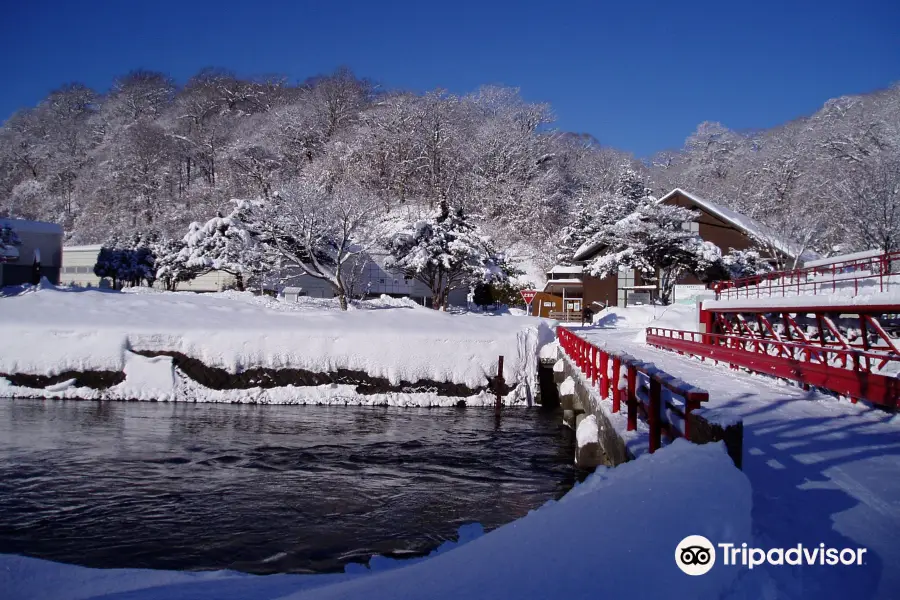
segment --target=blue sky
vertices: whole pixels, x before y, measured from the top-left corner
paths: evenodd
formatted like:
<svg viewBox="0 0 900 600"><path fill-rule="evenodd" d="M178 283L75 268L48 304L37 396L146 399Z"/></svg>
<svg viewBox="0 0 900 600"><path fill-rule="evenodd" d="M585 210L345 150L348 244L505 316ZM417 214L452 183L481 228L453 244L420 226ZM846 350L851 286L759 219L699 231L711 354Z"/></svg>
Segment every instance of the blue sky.
<svg viewBox="0 0 900 600"><path fill-rule="evenodd" d="M463 94L489 82L519 87L527 100L551 102L561 129L593 134L603 143L643 155L678 146L702 120L717 120L734 129L769 127L815 111L829 97L871 91L900 80L900 4L897 0L815 1L608 2L470 1L351 1L241 2L193 0L141 2L99 0L88 2L30 0L8 2L0 26L0 119L41 100L47 92L65 82L79 81L103 91L115 76L139 67L165 71L181 82L204 66L222 66L243 75L282 74L295 81L344 65L387 86L424 91L438 86Z"/></svg>

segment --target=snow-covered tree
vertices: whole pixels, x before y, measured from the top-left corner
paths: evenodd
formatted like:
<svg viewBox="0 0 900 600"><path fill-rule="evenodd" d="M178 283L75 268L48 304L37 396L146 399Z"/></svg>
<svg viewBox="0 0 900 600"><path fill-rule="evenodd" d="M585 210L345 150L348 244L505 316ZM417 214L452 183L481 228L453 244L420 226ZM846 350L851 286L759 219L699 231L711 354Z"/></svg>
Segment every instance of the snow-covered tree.
<svg viewBox="0 0 900 600"><path fill-rule="evenodd" d="M374 242L372 217L377 205L377 198L357 186L350 184L318 182L309 177L295 179L268 199L247 204L252 230L284 269L323 280L333 288L343 310L347 309L350 283L356 258L370 248Z"/></svg>
<svg viewBox="0 0 900 600"><path fill-rule="evenodd" d="M155 243L153 249L155 257L155 278L162 283L167 291L176 291L178 284L192 280L200 274L200 270L188 266L186 253L182 252L186 246L183 240L171 239L162 239Z"/></svg>
<svg viewBox="0 0 900 600"><path fill-rule="evenodd" d="M567 265L572 263L575 254L582 245L594 239L603 228L617 222L634 211L645 196L637 198L621 195L617 193L600 192L574 199L575 214L573 220L561 229L556 247L557 251L557 263Z"/></svg>
<svg viewBox="0 0 900 600"><path fill-rule="evenodd" d="M690 232L684 225L696 219L696 213L685 208L660 204L649 197L643 201L635 212L617 222L603 227L593 241L602 247L601 253L586 266L586 270L596 277L603 278L617 274L620 268L635 269L641 272L644 279L657 284L661 302L668 304L675 284L682 276L689 273L697 275L705 274L721 257L721 251L714 244L704 241L695 233Z"/></svg>
<svg viewBox="0 0 900 600"><path fill-rule="evenodd" d="M243 291L251 278L260 274L266 270L264 249L248 227L251 207L248 202L235 200L233 209L228 215L218 214L204 223L193 222L183 239L184 247L179 251L185 268L195 271L198 275L213 271L220 271L233 275L237 289Z"/></svg>
<svg viewBox="0 0 900 600"><path fill-rule="evenodd" d="M900 151L896 157L883 157L872 165L857 169L853 174L837 186L838 197L845 202L846 224L855 237L855 242L852 247L859 250L878 249L888 252L900 250Z"/></svg>
<svg viewBox="0 0 900 600"><path fill-rule="evenodd" d="M618 195L634 202L638 201L650 195L652 191L646 184L645 180L630 164L623 164L620 168L618 187L616 191Z"/></svg>
<svg viewBox="0 0 900 600"><path fill-rule="evenodd" d="M113 237L103 244L94 267L94 274L101 278L107 278L111 280L113 289L121 289L124 285L137 286L146 283L151 286L155 278L155 258L151 246L154 240L152 235L135 234L127 238Z"/></svg>
<svg viewBox="0 0 900 600"><path fill-rule="evenodd" d="M408 224L392 235L386 242L392 256L388 266L403 271L406 275L427 285L432 293L432 306L436 309L445 309L449 292L458 287L503 281L508 277L509 269L502 254L498 252L490 238L482 234L480 230L461 209L451 210L445 202L441 202L440 209L430 217Z"/></svg>
<svg viewBox="0 0 900 600"><path fill-rule="evenodd" d="M731 249L728 253L723 255L721 261L724 273L730 279L736 279L764 274L773 271L773 267L770 262L762 258L758 251L752 250L746 250L742 251Z"/></svg>

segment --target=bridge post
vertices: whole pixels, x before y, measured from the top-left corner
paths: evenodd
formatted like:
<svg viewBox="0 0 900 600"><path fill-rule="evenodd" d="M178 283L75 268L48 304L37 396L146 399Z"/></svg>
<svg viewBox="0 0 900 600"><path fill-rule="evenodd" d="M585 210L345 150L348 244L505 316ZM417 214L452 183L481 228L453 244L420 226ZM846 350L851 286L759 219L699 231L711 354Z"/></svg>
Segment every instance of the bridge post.
<svg viewBox="0 0 900 600"><path fill-rule="evenodd" d="M587 378L591 380L592 384L596 381L596 347L590 344L589 351L588 370L586 374Z"/></svg>
<svg viewBox="0 0 900 600"><path fill-rule="evenodd" d="M650 398L648 416L647 414L649 429L649 452L652 453L661 447L661 425L660 420L661 398L661 385L655 376L650 376Z"/></svg>
<svg viewBox="0 0 900 600"><path fill-rule="evenodd" d="M609 388L608 365L609 357L608 353L601 349L600 374L600 392L601 398L606 399L608 395Z"/></svg>
<svg viewBox="0 0 900 600"><path fill-rule="evenodd" d="M637 391L636 387L637 377L637 371L635 366L628 364L627 369L627 431L633 431L636 429L637 417Z"/></svg>
<svg viewBox="0 0 900 600"><path fill-rule="evenodd" d="M685 398L684 425L684 438L692 442L691 433L691 415L692 411L701 407L701 401L694 398Z"/></svg>
<svg viewBox="0 0 900 600"><path fill-rule="evenodd" d="M620 392L619 388L620 368L621 363L619 357L615 356L613 357L612 374L612 411L617 414L620 410Z"/></svg>

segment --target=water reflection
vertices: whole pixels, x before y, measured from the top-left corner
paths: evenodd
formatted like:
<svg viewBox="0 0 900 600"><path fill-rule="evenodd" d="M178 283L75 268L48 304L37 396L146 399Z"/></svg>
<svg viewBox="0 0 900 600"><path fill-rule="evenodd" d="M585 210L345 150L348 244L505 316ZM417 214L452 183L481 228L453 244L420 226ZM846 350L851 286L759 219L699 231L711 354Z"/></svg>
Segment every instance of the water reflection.
<svg viewBox="0 0 900 600"><path fill-rule="evenodd" d="M92 566L185 569L231 568L260 573L329 571L376 553L422 553L454 535L459 524L478 520L489 528L516 518L565 492L574 482L572 435L559 425L559 416L526 409L505 409L498 427L492 410L331 407L0 400L0 553L17 553Z"/></svg>

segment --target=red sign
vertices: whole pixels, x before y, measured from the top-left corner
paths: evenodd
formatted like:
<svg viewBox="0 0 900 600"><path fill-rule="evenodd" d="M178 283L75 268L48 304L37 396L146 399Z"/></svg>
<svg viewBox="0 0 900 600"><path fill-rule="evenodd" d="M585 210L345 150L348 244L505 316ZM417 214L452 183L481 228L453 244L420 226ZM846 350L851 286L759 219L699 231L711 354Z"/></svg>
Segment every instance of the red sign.
<svg viewBox="0 0 900 600"><path fill-rule="evenodd" d="M530 305L532 301L538 292L535 290L521 290L520 292L526 304Z"/></svg>

